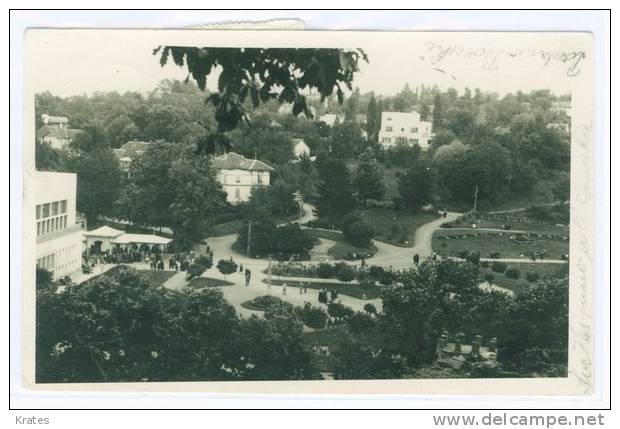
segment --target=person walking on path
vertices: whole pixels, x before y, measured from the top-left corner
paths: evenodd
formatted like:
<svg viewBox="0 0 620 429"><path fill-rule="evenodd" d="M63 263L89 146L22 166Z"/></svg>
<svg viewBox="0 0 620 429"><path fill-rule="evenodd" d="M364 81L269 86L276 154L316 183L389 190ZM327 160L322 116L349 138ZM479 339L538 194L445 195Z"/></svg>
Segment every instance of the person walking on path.
<svg viewBox="0 0 620 429"><path fill-rule="evenodd" d="M413 261L416 266L419 264L419 254L415 254L413 257Z"/></svg>
<svg viewBox="0 0 620 429"><path fill-rule="evenodd" d="M282 287L282 295L285 296L286 296L286 284L283 284Z"/></svg>
<svg viewBox="0 0 620 429"><path fill-rule="evenodd" d="M239 266L239 273L243 273L244 271L243 266L241 263Z"/></svg>
<svg viewBox="0 0 620 429"><path fill-rule="evenodd" d="M250 282L251 276L251 271L248 269L246 269L245 272L245 286L248 287Z"/></svg>

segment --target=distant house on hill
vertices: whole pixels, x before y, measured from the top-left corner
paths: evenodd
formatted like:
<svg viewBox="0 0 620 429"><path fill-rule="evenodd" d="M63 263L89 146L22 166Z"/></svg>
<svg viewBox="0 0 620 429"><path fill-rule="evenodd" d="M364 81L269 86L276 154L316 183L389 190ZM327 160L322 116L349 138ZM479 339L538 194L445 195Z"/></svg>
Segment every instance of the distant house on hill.
<svg viewBox="0 0 620 429"><path fill-rule="evenodd" d="M322 115L319 119L320 121L331 127L332 127L336 124L341 124L344 120L344 116L337 114L331 113L330 113Z"/></svg>
<svg viewBox="0 0 620 429"><path fill-rule="evenodd" d="M433 138L432 129L432 122L428 121L421 121L420 114L414 111L409 113L399 112L382 112L381 117L381 128L379 132L379 143L386 148L394 146L398 144L403 144L412 146L418 144L423 151L428 148Z"/></svg>
<svg viewBox="0 0 620 429"><path fill-rule="evenodd" d="M44 124L37 132L37 138L40 143L44 143L50 145L52 148L59 149L66 147L81 130L73 129L68 128L68 118L57 116L51 116L47 114L42 114L41 117Z"/></svg>
<svg viewBox="0 0 620 429"><path fill-rule="evenodd" d="M251 190L255 187L270 186L270 173L275 171L272 167L258 160L248 159L240 155L232 152L213 158L213 165L217 172L217 179L222 186L227 195L227 201L232 204L237 204L248 201L251 194Z"/></svg>
<svg viewBox="0 0 620 429"><path fill-rule="evenodd" d="M147 142L137 141L129 141L119 148L117 149L113 149L113 151L119 161L120 169L124 174L129 175L130 168L132 161L142 155L149 147L151 143Z"/></svg>
<svg viewBox="0 0 620 429"><path fill-rule="evenodd" d="M305 143L303 139L296 138L291 140L291 145L295 161L298 160L305 156L310 157L310 150L309 146Z"/></svg>

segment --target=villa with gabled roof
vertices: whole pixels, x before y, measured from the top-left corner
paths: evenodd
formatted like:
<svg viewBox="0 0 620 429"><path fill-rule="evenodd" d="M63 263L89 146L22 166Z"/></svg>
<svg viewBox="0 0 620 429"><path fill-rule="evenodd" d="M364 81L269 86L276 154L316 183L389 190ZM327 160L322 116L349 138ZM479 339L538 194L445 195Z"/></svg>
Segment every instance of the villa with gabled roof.
<svg viewBox="0 0 620 429"><path fill-rule="evenodd" d="M261 161L254 159L248 159L240 155L232 152L213 158L213 165L217 172L217 178L226 193L228 202L232 204L238 204L249 200L253 188L257 187L270 185L270 173L276 171L272 167Z"/></svg>

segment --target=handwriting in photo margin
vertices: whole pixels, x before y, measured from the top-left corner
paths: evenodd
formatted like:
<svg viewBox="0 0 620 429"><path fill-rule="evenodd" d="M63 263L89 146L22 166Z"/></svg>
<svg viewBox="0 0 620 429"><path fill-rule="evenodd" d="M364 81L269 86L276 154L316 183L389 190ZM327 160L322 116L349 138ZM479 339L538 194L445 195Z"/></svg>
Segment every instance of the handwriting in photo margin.
<svg viewBox="0 0 620 429"><path fill-rule="evenodd" d="M580 66L586 55L584 51L558 51L554 52L538 49L530 49L512 50L480 48L470 48L457 45L453 45L445 46L435 42L426 42L426 50L433 54L429 58L432 65L437 65L443 61L446 57L460 57L468 59L482 60L482 69L487 70L498 70L500 61L506 59L515 60L527 57L540 58L543 62L543 66L547 66L553 61L570 64L566 71L566 75L570 77L576 77L581 71ZM422 56L421 59L426 61L426 57Z"/></svg>

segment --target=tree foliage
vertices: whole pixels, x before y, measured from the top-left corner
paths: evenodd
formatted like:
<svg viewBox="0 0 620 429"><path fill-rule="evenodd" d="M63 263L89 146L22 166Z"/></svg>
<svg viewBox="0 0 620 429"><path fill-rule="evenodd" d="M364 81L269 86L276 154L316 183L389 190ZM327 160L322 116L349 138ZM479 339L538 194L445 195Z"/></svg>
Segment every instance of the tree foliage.
<svg viewBox="0 0 620 429"><path fill-rule="evenodd" d="M366 55L362 50L273 48L222 48L159 46L153 53L160 56L160 62L163 67L171 56L176 66L185 67L201 89L205 91L208 77L217 69L221 71L218 78L217 91L208 96L207 101L215 107L215 118L217 122L217 132L213 132L202 141L200 148L204 149L211 145L215 139L225 143L222 133L235 129L242 120L249 121L244 103L248 99L254 108L274 98L281 103L292 103L294 116L303 112L307 118L311 117L303 91L317 90L323 99L329 96L335 91L341 104L344 100L344 92L346 88L352 90L351 83L358 68L358 62L362 60L367 61Z"/></svg>
<svg viewBox="0 0 620 429"><path fill-rule="evenodd" d="M359 200L364 201L368 199L381 200L385 193L385 186L383 182L383 173L371 149L368 149L361 153L358 159L358 163L353 180L357 194Z"/></svg>

